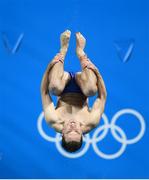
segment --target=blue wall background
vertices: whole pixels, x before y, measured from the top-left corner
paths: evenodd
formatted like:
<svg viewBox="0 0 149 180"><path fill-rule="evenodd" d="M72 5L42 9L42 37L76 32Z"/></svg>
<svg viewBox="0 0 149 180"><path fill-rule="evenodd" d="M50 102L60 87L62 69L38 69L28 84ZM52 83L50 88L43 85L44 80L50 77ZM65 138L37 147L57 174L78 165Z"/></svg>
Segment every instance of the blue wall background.
<svg viewBox="0 0 149 180"><path fill-rule="evenodd" d="M148 119L149 115L148 110L148 100L149 84L148 86L149 66L149 4L147 0L120 0L75 0L51 1L46 0L42 1L16 0L0 0L0 7L0 84L0 178L149 178L149 173L148 168L149 158L148 154L149 150ZM118 158L108 159L103 158L97 155L91 145L85 154L78 158L68 158L64 156L59 152L54 143L45 140L40 134L37 127L37 121L42 111L40 92L40 85L42 77L48 63L55 55L59 49L59 39L60 33L69 28L72 33L69 50L65 63L65 69L68 70L80 71L80 65L75 53L75 32L79 31L86 37L87 41L86 52L99 69L105 81L108 94L105 113L109 120L119 111L126 108L133 109L142 115L145 121L145 132L141 139L136 143L132 145L128 144L124 152ZM128 139L134 138L140 132L140 125L138 120L133 116L129 114L122 115L117 123L125 132ZM122 144L109 132L103 140L97 144L101 151L107 154L112 154L116 152L120 149ZM43 121L43 128L46 133L51 136L55 137L55 132L51 129ZM95 130L89 135L92 137ZM121 138L121 133L117 132ZM93 99L90 100L92 105ZM17 41L19 45L17 48Z"/></svg>

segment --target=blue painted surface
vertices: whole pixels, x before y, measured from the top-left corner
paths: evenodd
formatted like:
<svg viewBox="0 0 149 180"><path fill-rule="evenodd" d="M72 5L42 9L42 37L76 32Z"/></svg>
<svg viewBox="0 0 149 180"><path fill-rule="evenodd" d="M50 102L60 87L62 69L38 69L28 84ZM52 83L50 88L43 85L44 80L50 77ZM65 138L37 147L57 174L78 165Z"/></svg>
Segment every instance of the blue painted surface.
<svg viewBox="0 0 149 180"><path fill-rule="evenodd" d="M13 0L0 0L0 29L1 33L0 46L0 80L1 84L0 89L0 178L149 178L148 163L149 163L148 126L149 113L148 112L148 97L149 87L148 82L149 70L149 21L149 2L146 0L120 0L81 0L45 1ZM75 32L80 31L86 37L87 41L86 52L99 69L104 79L107 89L108 95L105 113L110 121L114 114L120 110L126 108L130 108L135 110L141 114L145 120L146 129L144 135L137 143L127 146L123 154L117 158L108 160L97 155L91 145L86 153L81 157L72 159L63 156L56 148L55 143L51 143L42 138L37 128L37 120L42 110L40 92L40 85L43 74L48 63L55 55L59 49L59 35L66 29L70 29L72 33L69 50L65 63L65 69L68 71L80 71L80 65L75 53ZM117 124L123 129L128 139L136 136L139 132L140 125L135 117L131 115L123 115ZM110 133L98 144L100 150L107 154L111 154L116 152L120 149L121 145ZM129 60L124 63L118 54L114 43L130 40L134 38L134 45ZM9 47L13 49L19 40L19 37L23 32L24 36L20 45L15 53L11 53L4 44L2 36L3 31L7 34ZM43 124L46 133L53 136L55 135L54 131ZM117 132L120 138L123 135ZM91 136L95 133L92 131Z"/></svg>

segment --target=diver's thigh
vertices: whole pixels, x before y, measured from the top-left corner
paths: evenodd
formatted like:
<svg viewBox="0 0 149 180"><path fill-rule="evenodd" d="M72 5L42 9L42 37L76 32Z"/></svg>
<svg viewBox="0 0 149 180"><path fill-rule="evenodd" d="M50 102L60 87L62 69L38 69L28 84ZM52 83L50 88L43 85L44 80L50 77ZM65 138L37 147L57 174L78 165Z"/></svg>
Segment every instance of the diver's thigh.
<svg viewBox="0 0 149 180"><path fill-rule="evenodd" d="M54 95L59 96L63 91L66 85L69 81L70 80L70 76L69 73L64 71L62 78L54 78L52 77L50 82L49 80L49 92L53 94Z"/></svg>
<svg viewBox="0 0 149 180"><path fill-rule="evenodd" d="M81 72L76 73L76 81L77 83L80 87L85 96L94 96L97 92L97 80L96 75L91 71L93 70L86 69L88 70L83 70L85 71Z"/></svg>

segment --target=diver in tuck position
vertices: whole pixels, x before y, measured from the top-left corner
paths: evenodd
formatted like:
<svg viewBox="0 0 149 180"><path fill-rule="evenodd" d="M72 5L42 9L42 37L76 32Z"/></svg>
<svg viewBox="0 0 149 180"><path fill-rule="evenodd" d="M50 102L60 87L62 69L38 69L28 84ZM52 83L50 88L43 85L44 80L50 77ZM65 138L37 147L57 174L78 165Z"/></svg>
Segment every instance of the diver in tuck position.
<svg viewBox="0 0 149 180"><path fill-rule="evenodd" d="M96 66L88 59L86 53L85 55L84 48L86 43L85 39L81 33L76 33L76 40L77 44L76 51L78 57L82 68L82 72L73 73L64 71L64 59L66 55L69 43L70 36L71 34L69 30L67 30L61 34L61 46L60 51L49 64L44 74L41 85L41 92L44 114L46 122L58 132L62 133L62 145L64 149L70 152L74 152L80 148L82 144L82 138L83 134L87 133L98 125L104 109L107 94L104 82ZM92 108L90 109L88 105L88 96L93 96L97 93L99 93L94 103ZM55 108L51 98L50 93L58 96L58 100L56 108Z"/></svg>

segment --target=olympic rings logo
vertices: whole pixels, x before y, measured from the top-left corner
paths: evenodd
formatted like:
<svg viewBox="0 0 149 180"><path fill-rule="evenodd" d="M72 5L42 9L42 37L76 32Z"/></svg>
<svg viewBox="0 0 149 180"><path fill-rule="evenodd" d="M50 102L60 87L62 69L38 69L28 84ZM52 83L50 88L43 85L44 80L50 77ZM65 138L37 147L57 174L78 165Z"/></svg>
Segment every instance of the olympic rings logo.
<svg viewBox="0 0 149 180"><path fill-rule="evenodd" d="M83 140L85 143L85 145L80 152L74 153L69 153L64 150L61 146L61 137L60 133L56 133L56 137L52 137L46 134L43 129L42 126L42 122L44 118L44 113L42 112L39 116L37 122L37 127L40 134L44 139L50 142L54 142L56 145L58 151L64 156L68 158L78 158L82 156L86 153L90 146L91 144L96 154L101 157L105 159L114 159L120 157L123 153L128 145L136 143L142 138L145 132L145 121L142 115L137 111L133 109L123 109L119 111L112 117L111 123L110 124L107 117L104 113L102 116L103 121L104 119L104 124L100 126L95 130L93 135L92 138L91 138L89 134L85 135L83 139ZM130 114L134 116L139 120L140 126L140 130L137 136L131 139L128 139L125 132L124 132L122 128L115 124L120 117L121 116L126 114ZM99 142L104 139L109 131L109 129L116 141L117 141L122 144L121 145L120 149L116 153L112 154L106 154L101 151L97 145L97 142ZM97 135L100 134L99 136Z"/></svg>

